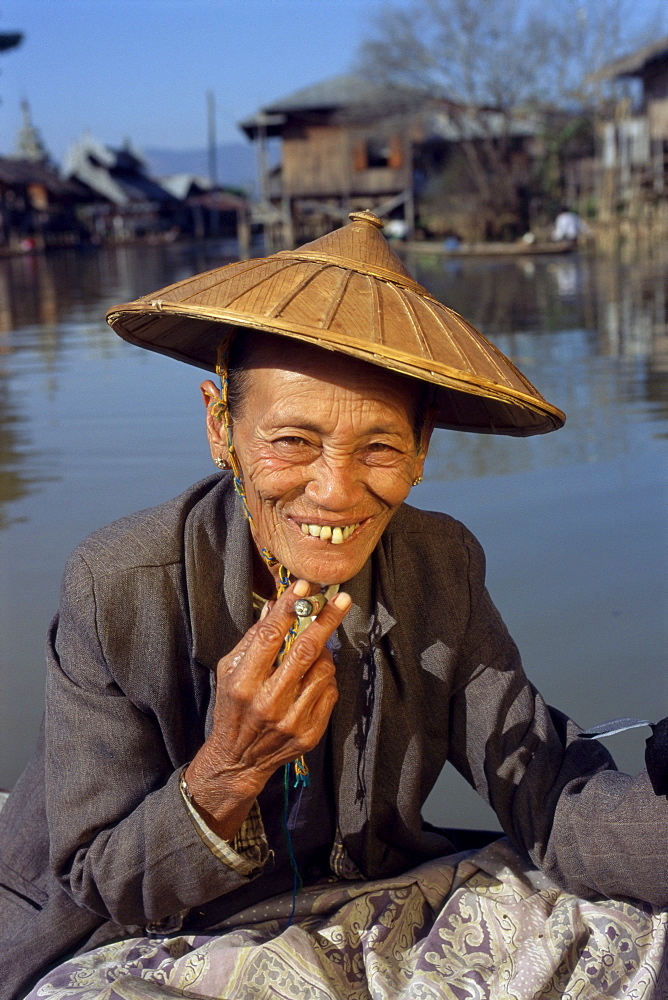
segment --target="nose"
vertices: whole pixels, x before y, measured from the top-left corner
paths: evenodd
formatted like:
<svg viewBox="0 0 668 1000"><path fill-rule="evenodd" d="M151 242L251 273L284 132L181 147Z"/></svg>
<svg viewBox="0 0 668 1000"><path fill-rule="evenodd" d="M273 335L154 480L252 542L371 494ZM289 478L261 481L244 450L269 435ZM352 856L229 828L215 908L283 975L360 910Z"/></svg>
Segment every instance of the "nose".
<svg viewBox="0 0 668 1000"><path fill-rule="evenodd" d="M322 457L308 468L311 477L305 487L305 495L313 504L330 511L341 512L352 508L360 502L364 495L365 487L355 462L349 459L332 460Z"/></svg>

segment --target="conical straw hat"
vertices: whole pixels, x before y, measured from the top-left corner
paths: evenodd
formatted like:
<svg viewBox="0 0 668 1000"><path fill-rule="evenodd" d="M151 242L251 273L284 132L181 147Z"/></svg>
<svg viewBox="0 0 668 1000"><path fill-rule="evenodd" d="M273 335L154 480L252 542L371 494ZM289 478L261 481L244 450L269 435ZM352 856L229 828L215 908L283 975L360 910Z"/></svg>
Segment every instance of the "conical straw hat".
<svg viewBox="0 0 668 1000"><path fill-rule="evenodd" d="M354 212L350 224L296 250L231 264L187 279L108 311L106 320L124 340L214 372L220 340L231 331L246 337L259 330L303 341L433 384L438 427L521 436L547 432L562 426L566 416L546 401L512 363L468 322L441 303L412 278L381 233L382 222L370 212Z"/></svg>

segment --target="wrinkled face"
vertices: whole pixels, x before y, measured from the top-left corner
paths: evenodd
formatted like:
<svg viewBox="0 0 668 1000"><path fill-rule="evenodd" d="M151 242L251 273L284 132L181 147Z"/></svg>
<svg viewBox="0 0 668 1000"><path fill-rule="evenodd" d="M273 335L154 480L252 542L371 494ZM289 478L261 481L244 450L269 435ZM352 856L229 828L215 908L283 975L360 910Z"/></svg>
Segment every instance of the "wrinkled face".
<svg viewBox="0 0 668 1000"><path fill-rule="evenodd" d="M416 476L421 474L425 454L419 454L414 429L416 392L408 382L374 367L321 350L279 343L279 347L263 348L254 353L241 409L233 423L233 441L242 472L256 547L266 547L294 575L318 584L343 583L355 575L367 560L396 509L405 499ZM212 452L220 454L222 442L213 427Z"/></svg>

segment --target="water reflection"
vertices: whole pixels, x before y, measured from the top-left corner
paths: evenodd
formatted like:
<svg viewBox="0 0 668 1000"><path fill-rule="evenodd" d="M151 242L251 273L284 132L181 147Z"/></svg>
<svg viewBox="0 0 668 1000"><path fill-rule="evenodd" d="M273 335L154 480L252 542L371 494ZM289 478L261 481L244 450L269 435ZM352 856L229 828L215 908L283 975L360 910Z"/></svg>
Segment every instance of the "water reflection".
<svg viewBox="0 0 668 1000"><path fill-rule="evenodd" d="M37 479L21 472L21 465L25 455L25 421L19 413L10 396L9 386L0 373L0 531L8 527L9 521L6 512L7 504L14 503L27 495L35 485Z"/></svg>
<svg viewBox="0 0 668 1000"><path fill-rule="evenodd" d="M632 447L625 409L629 404L654 424L654 434L664 435L668 408L668 339L666 335L666 306L668 298L668 262L652 260L631 266L616 261L574 256L547 261L441 262L422 263L415 261L418 278L439 298L472 321L511 357L547 398L566 412L568 420L565 430L548 438L517 441L458 434L438 437L432 457L431 475L443 470L448 479L510 474L537 468L608 459Z"/></svg>
<svg viewBox="0 0 668 1000"><path fill-rule="evenodd" d="M633 356L667 350L659 341L666 336L666 305L668 289L668 252L665 256L625 264L617 260L575 255L563 257L492 261L444 262L416 258L408 262L420 281L437 297L469 319L493 340L497 334L512 331L548 332L580 329L592 331L599 353L617 356Z"/></svg>
<svg viewBox="0 0 668 1000"><path fill-rule="evenodd" d="M87 362L118 357L126 348L109 330L103 319L107 306L128 300L199 271L233 260L233 245L223 241L204 245L167 247L122 247L97 251L64 250L48 255L25 255L0 259L0 531L7 522L6 505L20 499L58 475L60 455L52 450L47 454L37 448L34 436L40 411L39 397L52 399L58 394L63 371L74 364L81 366L83 378ZM31 420L15 397L16 374L37 376Z"/></svg>
<svg viewBox="0 0 668 1000"><path fill-rule="evenodd" d="M232 246L223 241L202 245L145 246L140 247L128 246L98 250L62 250L46 255L24 255L0 259L0 352L22 345L10 336L26 326L39 326L46 329L67 321L100 320L107 306L130 299L202 270L220 265L233 259Z"/></svg>

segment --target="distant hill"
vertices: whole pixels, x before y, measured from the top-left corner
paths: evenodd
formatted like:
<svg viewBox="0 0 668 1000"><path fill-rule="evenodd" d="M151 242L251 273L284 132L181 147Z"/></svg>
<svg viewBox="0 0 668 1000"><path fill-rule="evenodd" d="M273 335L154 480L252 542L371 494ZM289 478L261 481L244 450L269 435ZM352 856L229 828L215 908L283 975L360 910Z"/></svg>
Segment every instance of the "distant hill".
<svg viewBox="0 0 668 1000"><path fill-rule="evenodd" d="M256 185L256 164L255 151L252 143L224 143L217 147L217 173L219 182L224 186L239 187L254 193ZM146 148L141 151L148 161L149 172L156 177L179 173L191 173L209 177L208 153L205 148L187 150Z"/></svg>

